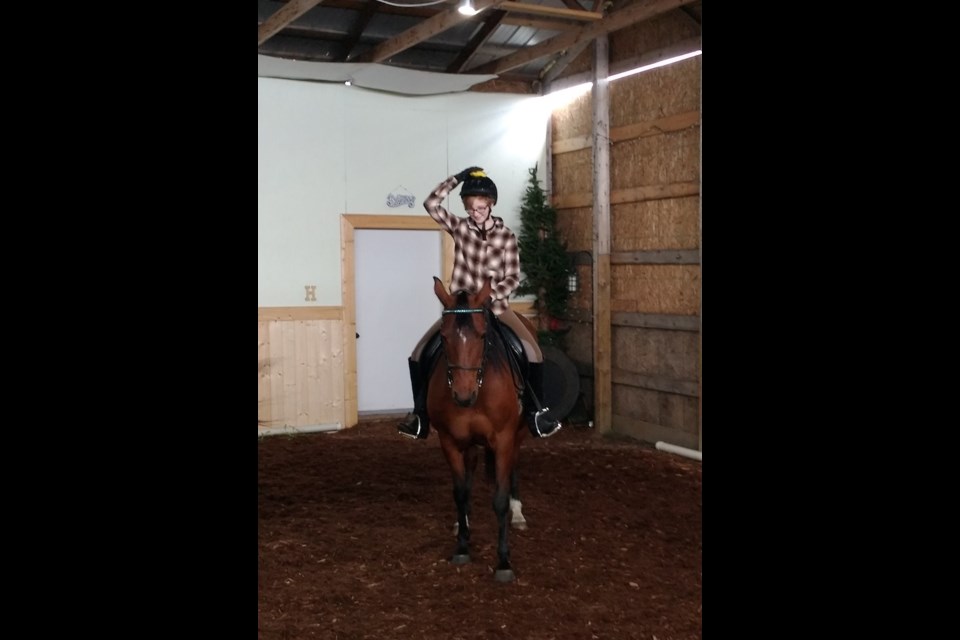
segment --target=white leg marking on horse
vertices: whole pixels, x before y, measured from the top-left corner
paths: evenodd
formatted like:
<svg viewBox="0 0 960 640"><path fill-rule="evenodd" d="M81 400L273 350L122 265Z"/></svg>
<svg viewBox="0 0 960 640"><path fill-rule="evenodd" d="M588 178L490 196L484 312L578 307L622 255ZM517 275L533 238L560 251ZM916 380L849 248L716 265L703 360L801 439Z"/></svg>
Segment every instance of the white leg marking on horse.
<svg viewBox="0 0 960 640"><path fill-rule="evenodd" d="M455 522L452 531L454 536L458 535L459 529L459 523ZM468 528L469 528L469 516L465 516Z"/></svg>
<svg viewBox="0 0 960 640"><path fill-rule="evenodd" d="M511 520L511 526L516 529L523 530L527 529L527 523L522 513L522 501L511 498L510 500Z"/></svg>

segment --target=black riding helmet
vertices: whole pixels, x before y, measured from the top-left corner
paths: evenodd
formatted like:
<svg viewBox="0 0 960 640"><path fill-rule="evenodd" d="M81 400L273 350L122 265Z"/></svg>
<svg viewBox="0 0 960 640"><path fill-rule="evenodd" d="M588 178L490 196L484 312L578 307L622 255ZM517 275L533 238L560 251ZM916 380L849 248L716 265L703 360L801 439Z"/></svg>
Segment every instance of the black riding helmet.
<svg viewBox="0 0 960 640"><path fill-rule="evenodd" d="M485 196L491 198L493 204L497 204L497 188L495 184L482 170L477 170L469 174L467 178L463 181L460 193L461 198L472 196Z"/></svg>

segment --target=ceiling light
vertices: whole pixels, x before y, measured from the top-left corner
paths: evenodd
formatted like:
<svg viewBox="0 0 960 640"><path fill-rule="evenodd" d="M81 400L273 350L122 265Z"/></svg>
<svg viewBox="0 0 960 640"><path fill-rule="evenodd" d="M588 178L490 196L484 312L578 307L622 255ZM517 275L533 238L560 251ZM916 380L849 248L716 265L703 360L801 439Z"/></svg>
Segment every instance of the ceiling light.
<svg viewBox="0 0 960 640"><path fill-rule="evenodd" d="M577 85L554 90L544 96L549 99L551 109L565 106L574 99L592 88L592 80ZM635 68L608 76L608 82L656 68L661 67L702 54L702 50L698 49L694 51Z"/></svg>
<svg viewBox="0 0 960 640"><path fill-rule="evenodd" d="M479 12L474 8L473 0L462 0L458 9L459 13L466 16L472 16Z"/></svg>
<svg viewBox="0 0 960 640"><path fill-rule="evenodd" d="M652 69L668 65L686 59L697 56L702 54L702 50L699 49L682 55L676 56L650 64L639 67L634 69L609 76L606 80L611 81Z"/></svg>

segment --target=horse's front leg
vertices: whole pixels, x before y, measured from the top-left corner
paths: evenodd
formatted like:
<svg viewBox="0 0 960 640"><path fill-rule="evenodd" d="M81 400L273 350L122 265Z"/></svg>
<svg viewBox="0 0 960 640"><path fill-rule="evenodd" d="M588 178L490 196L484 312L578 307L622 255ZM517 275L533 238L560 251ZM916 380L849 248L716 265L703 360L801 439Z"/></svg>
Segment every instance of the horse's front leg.
<svg viewBox="0 0 960 640"><path fill-rule="evenodd" d="M470 449L465 452L458 450L452 442L441 442L451 470L453 481L453 495L457 510L457 544L450 561L456 564L464 564L470 562L469 545L470 539L469 518L471 493L474 471L476 464L476 453Z"/></svg>

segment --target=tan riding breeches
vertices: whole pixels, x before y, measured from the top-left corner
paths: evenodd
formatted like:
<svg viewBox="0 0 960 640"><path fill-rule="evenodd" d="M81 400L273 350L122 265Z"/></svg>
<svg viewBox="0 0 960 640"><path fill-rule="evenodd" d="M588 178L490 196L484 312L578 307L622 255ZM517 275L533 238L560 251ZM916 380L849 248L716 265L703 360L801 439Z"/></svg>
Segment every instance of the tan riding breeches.
<svg viewBox="0 0 960 640"><path fill-rule="evenodd" d="M521 341L525 352L529 361L538 363L543 362L542 352L533 337L517 315L512 309L508 309L499 316L499 320L512 329ZM434 323L417 344L411 355L412 360L419 362L422 351L432 335L439 330L442 318Z"/></svg>

